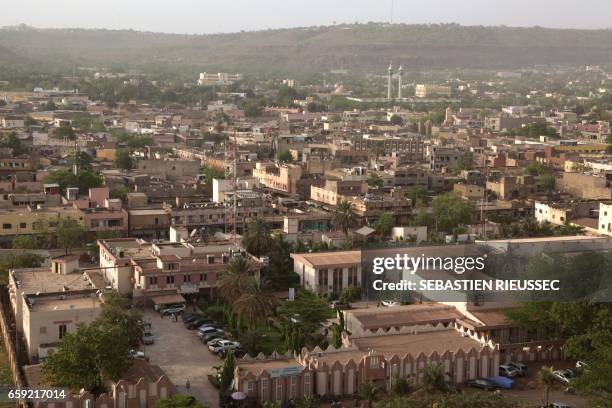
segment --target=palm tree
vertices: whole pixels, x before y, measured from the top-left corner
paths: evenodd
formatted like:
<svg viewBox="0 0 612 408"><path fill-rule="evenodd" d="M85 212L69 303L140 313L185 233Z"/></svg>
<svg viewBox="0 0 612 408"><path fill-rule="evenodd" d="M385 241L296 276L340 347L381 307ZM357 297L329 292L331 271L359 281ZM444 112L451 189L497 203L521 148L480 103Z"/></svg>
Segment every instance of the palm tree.
<svg viewBox="0 0 612 408"><path fill-rule="evenodd" d="M231 258L224 272L221 277L219 289L221 295L226 301L230 303L236 300L242 294L242 286L244 283L245 279L251 275L251 267L247 258L241 256L237 256Z"/></svg>
<svg viewBox="0 0 612 408"><path fill-rule="evenodd" d="M256 218L249 224L243 237L242 241L247 251L252 254L259 257L259 256L266 255L270 250L272 246L272 239L269 227L263 218Z"/></svg>
<svg viewBox="0 0 612 408"><path fill-rule="evenodd" d="M296 408L314 408L318 406L317 400L313 394L308 394L303 397L303 398L296 402Z"/></svg>
<svg viewBox="0 0 612 408"><path fill-rule="evenodd" d="M261 281L254 277L247 277L242 283L240 287L241 291L240 295L233 301L233 309L248 325L249 329L254 329L260 321L264 319L273 312L276 301L274 297L263 290Z"/></svg>
<svg viewBox="0 0 612 408"><path fill-rule="evenodd" d="M446 392L448 389L448 384L446 381L446 374L444 371L444 366L440 363L430 363L425 366L422 371L423 376L422 381L425 389L431 391L435 391Z"/></svg>
<svg viewBox="0 0 612 408"><path fill-rule="evenodd" d="M362 390L362 396L367 402L368 408L373 408L373 403L378 399L378 395L380 391L380 389L373 381L369 381L369 382L365 384Z"/></svg>
<svg viewBox="0 0 612 408"><path fill-rule="evenodd" d="M339 229L343 231L346 237L348 237L348 230L357 224L357 218L352 203L348 201L342 200L338 205L332 217L331 222L335 229Z"/></svg>
<svg viewBox="0 0 612 408"><path fill-rule="evenodd" d="M537 378L538 382L540 386L545 392L545 406L549 405L550 392L556 383L557 380L553 372L554 370L552 366L543 366L538 373Z"/></svg>

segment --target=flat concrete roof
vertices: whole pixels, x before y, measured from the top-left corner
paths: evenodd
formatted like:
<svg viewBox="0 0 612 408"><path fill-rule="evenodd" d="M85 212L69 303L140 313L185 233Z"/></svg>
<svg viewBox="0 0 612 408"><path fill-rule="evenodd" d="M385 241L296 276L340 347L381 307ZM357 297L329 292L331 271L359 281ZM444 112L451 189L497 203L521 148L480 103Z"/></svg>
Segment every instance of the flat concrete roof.
<svg viewBox="0 0 612 408"><path fill-rule="evenodd" d="M375 330L379 328L400 327L450 322L464 318L453 306L434 304L421 304L417 305L408 305L402 306L347 310L346 314L355 318L365 330Z"/></svg>
<svg viewBox="0 0 612 408"><path fill-rule="evenodd" d="M358 348L363 352L368 352L370 349L381 353L389 357L395 354L402 356L408 354L415 356L422 352L426 354L430 354L434 352L441 354L447 351L455 352L461 350L468 352L471 348L480 349L480 343L468 337L463 337L461 333L453 329L428 332L415 334L407 334L380 336L355 339L354 341Z"/></svg>
<svg viewBox="0 0 612 408"><path fill-rule="evenodd" d="M63 291L65 287L71 290L93 289L93 284L81 273L60 274L52 273L49 267L45 268L38 268L18 269L13 272L14 277L19 283L19 289L27 294L51 292L58 292Z"/></svg>

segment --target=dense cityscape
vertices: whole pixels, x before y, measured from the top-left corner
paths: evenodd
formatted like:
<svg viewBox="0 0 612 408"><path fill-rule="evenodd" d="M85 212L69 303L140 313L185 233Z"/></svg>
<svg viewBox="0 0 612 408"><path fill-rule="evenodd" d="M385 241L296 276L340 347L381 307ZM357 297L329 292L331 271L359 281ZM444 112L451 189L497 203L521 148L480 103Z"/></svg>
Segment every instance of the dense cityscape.
<svg viewBox="0 0 612 408"><path fill-rule="evenodd" d="M282 71L267 73L231 69L181 70L176 74L104 64L0 69L0 321L2 328L1 382L19 390L56 390L63 398L49 399L11 394L1 402L51 408L104 407L606 407L612 406L612 167L612 64L539 64L501 68L416 68L400 55L366 70L328 69L314 73ZM547 280L556 294L532 294L532 298L492 299L470 279ZM443 297L430 293L432 279L449 281ZM484 287L526 292L530 289L512 284ZM394 269L408 290L394 290ZM28 32L29 27L12 27L5 32Z"/></svg>

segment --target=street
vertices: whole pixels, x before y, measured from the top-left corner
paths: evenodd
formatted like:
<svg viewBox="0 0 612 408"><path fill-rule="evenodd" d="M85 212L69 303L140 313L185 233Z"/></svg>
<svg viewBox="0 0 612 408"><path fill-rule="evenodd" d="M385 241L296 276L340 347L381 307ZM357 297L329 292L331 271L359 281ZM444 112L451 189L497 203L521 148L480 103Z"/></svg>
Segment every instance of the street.
<svg viewBox="0 0 612 408"><path fill-rule="evenodd" d="M169 378L177 387L180 393L191 395L211 408L218 408L218 390L213 387L208 380L207 375L213 373L213 366L219 366L222 362L217 356L210 353L205 345L201 343L195 332L188 330L184 327L180 318L176 322L170 317L162 318L159 313L152 310L146 310L144 319L152 323L152 330L155 337L155 343L146 347L145 351L151 363L160 366ZM187 390L185 385L188 379L191 387Z"/></svg>

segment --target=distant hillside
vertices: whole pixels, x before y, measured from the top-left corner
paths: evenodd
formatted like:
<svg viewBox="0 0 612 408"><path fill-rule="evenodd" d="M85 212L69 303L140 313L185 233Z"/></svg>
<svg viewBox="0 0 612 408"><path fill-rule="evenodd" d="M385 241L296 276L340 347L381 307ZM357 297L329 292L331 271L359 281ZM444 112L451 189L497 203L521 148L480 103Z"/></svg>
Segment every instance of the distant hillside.
<svg viewBox="0 0 612 408"><path fill-rule="evenodd" d="M254 71L317 72L338 69L365 72L379 72L391 60L403 63L408 69L439 68L507 68L545 64L603 64L612 62L612 30L567 30L538 28L466 27L453 24L439 25L391 25L367 24L285 29L210 35L179 35L129 31L66 29L0 29L0 62L18 62L30 61L63 65L81 65L105 67L188 66L199 69L222 68L226 70Z"/></svg>

